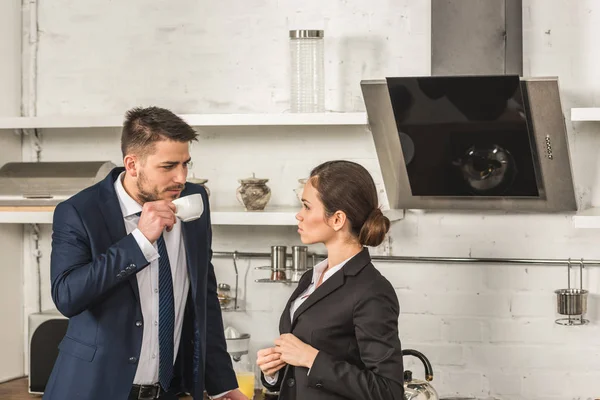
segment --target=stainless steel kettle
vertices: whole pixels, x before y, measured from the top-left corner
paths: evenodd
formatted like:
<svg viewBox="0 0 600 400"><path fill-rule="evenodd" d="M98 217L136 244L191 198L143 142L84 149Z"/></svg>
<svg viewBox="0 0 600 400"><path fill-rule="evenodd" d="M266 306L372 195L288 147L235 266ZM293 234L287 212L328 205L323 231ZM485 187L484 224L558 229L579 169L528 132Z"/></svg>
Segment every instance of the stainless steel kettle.
<svg viewBox="0 0 600 400"><path fill-rule="evenodd" d="M437 392L429 382L433 380L433 372L432 367L428 359L421 353L415 350L410 349L406 349L401 351L403 356L407 355L416 357L420 359L424 365L426 381L415 379L412 378L412 371L408 370L404 371L404 378L405 400L439 400Z"/></svg>

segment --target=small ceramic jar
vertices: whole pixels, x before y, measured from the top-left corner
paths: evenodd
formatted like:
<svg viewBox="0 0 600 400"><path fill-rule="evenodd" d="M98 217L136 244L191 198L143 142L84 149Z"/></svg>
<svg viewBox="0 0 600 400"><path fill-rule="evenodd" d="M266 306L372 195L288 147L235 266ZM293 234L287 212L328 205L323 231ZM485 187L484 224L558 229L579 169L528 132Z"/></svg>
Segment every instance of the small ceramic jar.
<svg viewBox="0 0 600 400"><path fill-rule="evenodd" d="M209 188L204 184L209 181L207 180L209 179L197 178L195 177L193 173L192 174L191 176L187 178L187 182L198 184L204 187L206 191L208 196L210 197L210 192Z"/></svg>
<svg viewBox="0 0 600 400"><path fill-rule="evenodd" d="M309 178L301 178L303 179L298 179L299 184L297 188L295 189L294 190L299 201L302 203L302 196L305 184L307 183L308 179Z"/></svg>
<svg viewBox="0 0 600 400"><path fill-rule="evenodd" d="M270 199L271 195L271 190L266 184L270 179L265 179L257 178L253 175L251 178L241 179L237 181L241 184L236 191L236 196L239 202L244 206L246 211L262 211L265 207Z"/></svg>

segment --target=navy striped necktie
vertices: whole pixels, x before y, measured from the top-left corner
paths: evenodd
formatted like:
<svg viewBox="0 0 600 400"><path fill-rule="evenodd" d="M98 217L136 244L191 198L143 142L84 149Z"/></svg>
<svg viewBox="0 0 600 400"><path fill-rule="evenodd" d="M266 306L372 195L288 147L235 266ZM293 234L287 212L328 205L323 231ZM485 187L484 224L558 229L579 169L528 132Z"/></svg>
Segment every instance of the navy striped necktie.
<svg viewBox="0 0 600 400"><path fill-rule="evenodd" d="M169 388L173 377L174 347L174 327L175 317L173 287L172 277L170 264L166 245L162 233L157 242L159 257L159 334L159 383L166 392ZM135 215L141 215L141 211Z"/></svg>
<svg viewBox="0 0 600 400"><path fill-rule="evenodd" d="M159 381L164 390L168 390L173 376L174 346L174 327L175 317L173 287L171 271L166 245L162 234L157 241L159 256Z"/></svg>

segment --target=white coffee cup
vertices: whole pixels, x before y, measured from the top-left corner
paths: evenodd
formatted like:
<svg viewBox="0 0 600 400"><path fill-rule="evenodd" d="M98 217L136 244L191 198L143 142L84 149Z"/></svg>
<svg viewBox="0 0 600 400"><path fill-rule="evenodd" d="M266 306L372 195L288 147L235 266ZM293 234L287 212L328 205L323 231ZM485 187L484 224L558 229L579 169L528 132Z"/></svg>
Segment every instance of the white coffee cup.
<svg viewBox="0 0 600 400"><path fill-rule="evenodd" d="M201 217L203 213L204 209L203 200L201 194L193 194L187 196L181 197L174 200L171 202L176 205L176 210L175 214L178 218L184 222L192 221Z"/></svg>

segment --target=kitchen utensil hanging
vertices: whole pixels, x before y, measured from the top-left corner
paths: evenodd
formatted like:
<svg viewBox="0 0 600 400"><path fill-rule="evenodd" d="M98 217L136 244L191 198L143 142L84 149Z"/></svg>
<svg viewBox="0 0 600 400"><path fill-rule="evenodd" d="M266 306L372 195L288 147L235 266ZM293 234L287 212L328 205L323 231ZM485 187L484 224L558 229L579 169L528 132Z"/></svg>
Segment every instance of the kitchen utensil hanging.
<svg viewBox="0 0 600 400"><path fill-rule="evenodd" d="M217 292L222 312L223 311L240 311L238 305L239 274L237 263L238 257L238 252L234 251L232 254L233 265L235 272L235 286L232 294L231 291L231 286L227 284L223 283L219 283ZM233 305L231 304L233 301Z"/></svg>
<svg viewBox="0 0 600 400"><path fill-rule="evenodd" d="M580 282L579 289L575 288L571 288L571 259L569 258L567 263L568 279L568 288L555 290L557 297L557 310L558 314L567 316L558 319L554 322L561 325L586 325L589 321L583 318L587 310L587 301L588 291L583 289L583 273L584 263L583 259L580 259L579 266L579 272Z"/></svg>

